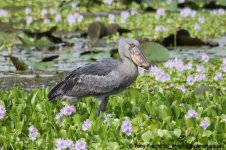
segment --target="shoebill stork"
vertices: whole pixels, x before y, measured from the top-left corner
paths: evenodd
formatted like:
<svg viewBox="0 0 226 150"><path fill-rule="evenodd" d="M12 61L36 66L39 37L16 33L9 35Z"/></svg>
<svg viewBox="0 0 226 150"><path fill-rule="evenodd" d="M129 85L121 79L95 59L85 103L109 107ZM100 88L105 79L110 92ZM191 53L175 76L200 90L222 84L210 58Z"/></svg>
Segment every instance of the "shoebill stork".
<svg viewBox="0 0 226 150"><path fill-rule="evenodd" d="M105 111L110 95L116 94L122 91L132 84L136 79L138 75L138 67L148 68L149 64L144 55L143 54L142 49L140 44L137 40L126 38L120 38L118 42L118 51L121 57L121 60L117 60L112 58L103 59L103 60L88 64L73 71L66 77L64 81L61 82L57 85L49 92L48 96L49 100L54 101L60 99L75 100L75 101L88 96L94 96L98 101L99 106L98 111L98 115L100 115L100 111Z"/></svg>

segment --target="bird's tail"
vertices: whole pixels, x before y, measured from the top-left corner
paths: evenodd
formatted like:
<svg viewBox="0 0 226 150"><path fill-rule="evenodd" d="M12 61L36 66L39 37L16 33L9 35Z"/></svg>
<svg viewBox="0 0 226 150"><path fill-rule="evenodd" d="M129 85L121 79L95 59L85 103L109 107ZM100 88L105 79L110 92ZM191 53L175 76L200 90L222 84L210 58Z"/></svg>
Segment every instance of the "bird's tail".
<svg viewBox="0 0 226 150"><path fill-rule="evenodd" d="M65 84L66 83L62 82L60 83L53 88L48 94L48 98L50 101L54 101L58 99L61 99L64 94L63 90L62 90Z"/></svg>

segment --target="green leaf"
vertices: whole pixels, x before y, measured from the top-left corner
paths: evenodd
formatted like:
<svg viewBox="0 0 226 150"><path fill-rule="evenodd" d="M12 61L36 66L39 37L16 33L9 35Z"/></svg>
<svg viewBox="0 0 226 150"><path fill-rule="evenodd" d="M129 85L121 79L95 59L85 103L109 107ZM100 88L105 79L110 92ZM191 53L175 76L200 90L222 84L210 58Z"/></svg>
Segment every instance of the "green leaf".
<svg viewBox="0 0 226 150"><path fill-rule="evenodd" d="M226 6L226 1L224 0L217 0L217 2L216 0L217 4Z"/></svg>
<svg viewBox="0 0 226 150"><path fill-rule="evenodd" d="M142 137L142 139L145 143L149 143L149 142L153 135L151 131L146 131L148 132L143 133L141 139Z"/></svg>
<svg viewBox="0 0 226 150"><path fill-rule="evenodd" d="M38 93L38 91L36 91L32 96L31 101L31 103L33 106L36 100L36 97Z"/></svg>
<svg viewBox="0 0 226 150"><path fill-rule="evenodd" d="M116 142L111 142L107 143L109 149L114 150L118 149L119 148L119 144Z"/></svg>
<svg viewBox="0 0 226 150"><path fill-rule="evenodd" d="M212 134L213 133L209 130L205 130L202 135L204 137L210 137Z"/></svg>
<svg viewBox="0 0 226 150"><path fill-rule="evenodd" d="M142 45L144 49L144 53L145 55L148 60L148 61L153 62L158 62L167 61L169 57L169 54L167 49L163 46L157 43L153 42L149 42L147 43L143 43Z"/></svg>
<svg viewBox="0 0 226 150"><path fill-rule="evenodd" d="M164 134L163 130L159 129L157 130L157 134L159 137L163 137L164 135Z"/></svg>
<svg viewBox="0 0 226 150"><path fill-rule="evenodd" d="M181 135L181 129L175 129L174 132L174 134L178 137L182 136Z"/></svg>

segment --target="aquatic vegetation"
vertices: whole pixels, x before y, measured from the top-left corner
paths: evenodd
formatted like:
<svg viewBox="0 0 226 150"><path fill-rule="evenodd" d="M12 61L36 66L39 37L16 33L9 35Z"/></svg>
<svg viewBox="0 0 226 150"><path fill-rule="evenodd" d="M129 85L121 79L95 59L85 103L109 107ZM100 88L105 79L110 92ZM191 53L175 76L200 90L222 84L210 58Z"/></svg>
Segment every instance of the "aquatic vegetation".
<svg viewBox="0 0 226 150"><path fill-rule="evenodd" d="M0 149L74 149L78 150L93 149L136 149L140 148L147 149L152 146L177 149L176 145L185 148L191 148L197 146L216 146L223 147L226 142L226 58L213 58L208 55L226 47L223 41L218 48L210 51L201 52L202 56L197 55L198 60L176 58L168 60L171 53L165 48L152 43L146 43L150 51L146 51L150 61L163 62L152 66L149 70L139 68L139 75L135 83L125 91L118 95L111 96L105 113L98 117L96 112L98 105L94 98L88 97L76 103L65 101L50 102L47 97L51 83L48 88L42 88L43 84L38 84L39 77L34 79L29 90L15 87L8 91L0 91ZM177 2L181 4L186 0L167 0L163 2L153 1L152 5L154 9L150 11L145 10L151 5L145 3L140 5L130 1L128 6L122 5L123 1L109 0L88 0L64 3L60 0L50 0L47 5L46 0L41 0L36 2L30 1L18 1L6 0L0 2L0 27L2 27L0 47L1 52L1 62L6 63L7 48L11 47L13 51L18 45L23 45L22 55L27 56L23 58L19 57L21 51L20 47L14 51L16 56L9 59L23 65L24 60L26 69L17 69L35 71L39 69L52 71L57 69L71 71L71 69L80 66L79 62L85 63L88 59L77 52L79 46L83 47L83 43L86 39L75 39L67 34L79 31L86 31L89 24L95 21L100 21L106 26L110 23L117 23L121 29L128 29L129 32L122 32L124 37L140 37L144 39L158 40L176 32L180 29L187 29L185 40L199 38L201 45L207 44L207 40L226 33L226 15L224 9L202 10L191 8L184 8L178 9ZM33 53L33 55L47 55L40 52L53 53L57 51L48 51L44 49L63 42L55 43L44 38L27 36L22 30L30 31L30 33L43 33L55 28L54 33L63 40L76 43L70 53L60 47L59 52L54 58L62 58L49 64L39 61L44 60L42 56L30 61L28 53ZM103 38L105 42L116 42L121 33L115 32ZM104 54L100 53L89 57L99 59L110 55L108 51ZM166 46L177 46L181 43L171 43ZM32 89L33 85L38 85L40 89ZM70 60L70 64L65 64L65 60ZM4 72L9 68L5 65ZM14 33L4 33L6 30ZM15 78L12 82L19 81ZM33 47L38 49L33 51ZM17 75L17 71L12 73ZM89 7L88 3L93 5Z"/></svg>
<svg viewBox="0 0 226 150"><path fill-rule="evenodd" d="M0 125L0 143L1 147L9 148L28 149L48 149L55 148L62 149L69 148L84 149L107 148L111 149L128 147L133 148L148 144L158 144L173 145L177 144L192 145L200 144L219 145L225 143L226 122L225 93L226 83L224 79L226 75L222 68L225 64L225 59L211 59L207 62L203 60L197 61L183 61L177 58L161 64L155 67L151 67L151 71L141 71L142 73L134 84L122 94L111 97L106 112L99 118L96 113L97 103L92 97L85 98L77 103L70 104L70 106L68 101L51 103L47 98L48 89L34 89L29 92L19 89L13 89L8 92L0 91L1 116ZM194 76L198 73L205 73L205 77L201 80L197 80ZM167 74L171 77L163 81L162 74ZM56 120L56 116L60 114L60 121ZM217 75L218 80L215 79Z"/></svg>

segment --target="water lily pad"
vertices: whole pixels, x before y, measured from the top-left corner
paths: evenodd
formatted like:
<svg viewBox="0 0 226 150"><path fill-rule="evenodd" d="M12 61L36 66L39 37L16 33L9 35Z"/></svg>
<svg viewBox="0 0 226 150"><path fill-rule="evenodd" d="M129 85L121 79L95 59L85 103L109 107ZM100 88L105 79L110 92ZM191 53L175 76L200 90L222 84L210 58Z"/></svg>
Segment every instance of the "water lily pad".
<svg viewBox="0 0 226 150"><path fill-rule="evenodd" d="M163 46L157 43L153 42L145 42L147 43L143 43L142 45L144 49L144 53L148 60L149 61L154 62L158 62L167 61L169 57L169 54L167 49Z"/></svg>

